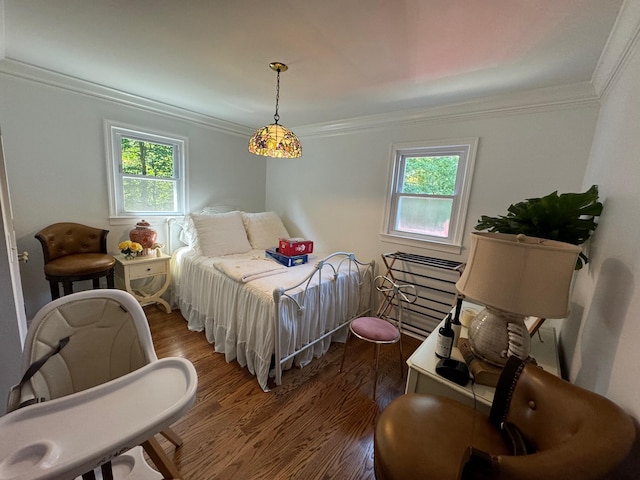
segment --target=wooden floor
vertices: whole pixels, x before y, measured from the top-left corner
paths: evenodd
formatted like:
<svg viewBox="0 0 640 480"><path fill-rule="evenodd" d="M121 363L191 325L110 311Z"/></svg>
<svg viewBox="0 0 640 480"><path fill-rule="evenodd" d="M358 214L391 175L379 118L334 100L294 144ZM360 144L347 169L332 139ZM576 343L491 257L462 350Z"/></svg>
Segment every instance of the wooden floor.
<svg viewBox="0 0 640 480"><path fill-rule="evenodd" d="M378 415L390 401L403 393L406 380L406 363L401 380L397 345L382 347L377 399L375 403L371 400L373 376L373 346L352 337L349 343L344 371L339 373L344 344L333 344L326 355L302 369L294 368L285 372L282 386L273 385L270 392L263 392L254 377L236 363L226 363L222 354L215 353L203 333L191 332L178 311L168 314L154 306L145 307L158 357L180 356L190 360L197 370L199 383L196 403L186 415L172 426L185 442L178 450L158 435L162 446L187 480L212 479L299 479L310 480L319 479L362 480L373 479L373 429ZM420 342L410 337L403 337L404 360L416 349Z"/></svg>

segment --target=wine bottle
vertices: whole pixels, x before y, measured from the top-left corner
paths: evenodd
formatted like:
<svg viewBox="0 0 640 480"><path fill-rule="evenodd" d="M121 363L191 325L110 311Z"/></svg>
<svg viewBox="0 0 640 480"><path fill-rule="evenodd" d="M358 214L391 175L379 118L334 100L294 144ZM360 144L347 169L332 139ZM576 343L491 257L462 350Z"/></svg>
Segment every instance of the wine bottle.
<svg viewBox="0 0 640 480"><path fill-rule="evenodd" d="M456 324L460 325L461 324L460 320L460 316L461 312L463 299L461 295L457 298L455 314L453 320L453 324L455 325Z"/></svg>
<svg viewBox="0 0 640 480"><path fill-rule="evenodd" d="M462 307L462 300L463 302L462 296L458 296L457 300L456 305L455 313L452 322L452 328L454 332L454 339L453 346L457 347L462 327L460 320L460 316Z"/></svg>
<svg viewBox="0 0 640 480"><path fill-rule="evenodd" d="M451 325L451 312L445 318L444 325L438 329L438 334L436 348L435 352L437 357L442 358L450 358L451 352L453 346L454 338L454 332Z"/></svg>

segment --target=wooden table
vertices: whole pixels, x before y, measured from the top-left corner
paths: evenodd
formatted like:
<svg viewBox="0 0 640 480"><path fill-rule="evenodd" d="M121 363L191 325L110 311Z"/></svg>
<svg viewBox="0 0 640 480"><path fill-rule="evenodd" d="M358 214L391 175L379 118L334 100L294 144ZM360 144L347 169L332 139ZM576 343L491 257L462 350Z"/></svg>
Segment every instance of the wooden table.
<svg viewBox="0 0 640 480"><path fill-rule="evenodd" d="M163 253L159 256L151 255L134 257L133 259L125 259L124 255L114 255L116 260L115 271L116 278L123 283L124 289L135 297L142 306L155 303L163 305L167 313L171 313L171 308L168 302L161 297L166 291L170 284L170 262L171 256ZM162 275L164 279L159 288L153 286L151 280ZM138 285L144 280L149 280L143 284L145 288ZM133 286L132 281L138 281ZM152 290L148 290L150 283Z"/></svg>

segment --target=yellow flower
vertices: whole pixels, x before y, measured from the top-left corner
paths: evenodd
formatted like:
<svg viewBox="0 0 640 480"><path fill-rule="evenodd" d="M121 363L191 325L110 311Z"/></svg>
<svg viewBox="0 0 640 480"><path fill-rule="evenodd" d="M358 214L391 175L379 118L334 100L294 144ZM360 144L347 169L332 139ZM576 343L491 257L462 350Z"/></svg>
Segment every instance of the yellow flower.
<svg viewBox="0 0 640 480"><path fill-rule="evenodd" d="M121 242L118 246L119 250L124 254L128 256L132 256L135 254L143 251L143 248L141 244L137 242L133 242L128 240Z"/></svg>
<svg viewBox="0 0 640 480"><path fill-rule="evenodd" d="M125 250L130 248L132 242L129 240L127 240L120 243L119 242L118 249L121 250Z"/></svg>

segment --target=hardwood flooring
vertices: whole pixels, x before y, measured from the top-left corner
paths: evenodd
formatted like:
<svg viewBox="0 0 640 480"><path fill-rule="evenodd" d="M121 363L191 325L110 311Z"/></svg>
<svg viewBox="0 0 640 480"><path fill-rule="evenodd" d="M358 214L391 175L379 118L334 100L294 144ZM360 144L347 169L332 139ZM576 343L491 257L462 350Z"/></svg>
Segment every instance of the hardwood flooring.
<svg viewBox="0 0 640 480"><path fill-rule="evenodd" d="M177 310L169 315L155 306L145 307L158 357L181 356L191 361L197 370L199 383L196 402L189 412L171 427L183 438L184 444L177 449L162 437L157 437L164 449L174 461L186 480L224 479L305 479L373 480L373 430L377 417L384 407L404 392L407 367L404 363L404 377L400 379L397 345L382 346L377 397L375 404L371 399L373 383L373 345L353 337L349 341L344 371L339 374L344 345L332 344L328 353L302 369L294 367L283 374L283 384L264 393L253 376L235 362L226 363L223 355L215 352L202 333L188 331L186 322ZM403 343L405 360L421 344L419 340L404 336Z"/></svg>

